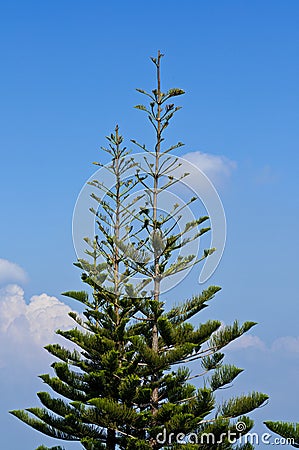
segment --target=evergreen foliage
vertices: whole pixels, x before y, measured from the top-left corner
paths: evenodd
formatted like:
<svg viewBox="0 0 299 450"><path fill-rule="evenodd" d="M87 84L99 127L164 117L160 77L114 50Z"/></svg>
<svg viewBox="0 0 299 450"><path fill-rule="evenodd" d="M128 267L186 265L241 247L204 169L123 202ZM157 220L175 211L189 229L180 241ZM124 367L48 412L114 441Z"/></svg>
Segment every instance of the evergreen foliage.
<svg viewBox="0 0 299 450"><path fill-rule="evenodd" d="M200 257L193 255L181 256L179 250L209 231L208 217L204 216L184 224L179 231L176 226L183 217L183 209L174 204L173 213L160 213L159 206L160 195L184 178L186 173L178 179L173 175L178 166L177 160L168 155L171 151L182 146L181 142L165 148L163 134L173 116L181 108L172 104L173 98L184 94L183 90L176 88L161 92L160 65L162 56L159 52L157 57L152 59L157 71L157 87L150 93L138 88L139 92L149 98L149 105L138 104L136 108L146 113L154 129L156 142L153 151L136 141L131 141L146 154L143 165L137 165L122 146L122 139L117 128L108 138L111 163L108 168L115 178L115 186L110 189L95 179L91 184L105 196L93 194L97 207L92 210L97 222L99 235L92 241L87 239L89 260L80 260L77 265L83 269L82 281L87 285L87 292L68 292L64 294L84 305L84 317L71 313L77 327L67 331L58 330L57 333L76 346L73 351L56 344L45 347L58 361L52 364L56 376L42 375L42 379L58 396L53 397L47 392L37 393L44 408L30 408L26 411L11 411L21 420L41 432L57 439L80 442L83 448L89 450L110 449L144 450L149 449L252 449L249 444L237 445L229 441L229 432L239 438L252 428L254 422L245 415L267 402L267 395L255 392L218 403L216 396L218 391L230 385L243 370L225 363L222 349L254 326L254 321L223 326L220 321L199 322L196 315L210 304L220 287L212 286L182 302L167 308L162 299L162 284L165 279L201 262L216 249L205 249ZM174 436L192 434L197 437L197 443L178 443ZM197 361L198 372L193 374L187 366L191 361ZM144 193L130 200L136 186L142 186ZM246 424L246 430L238 431L235 424L239 419ZM135 167L136 177L126 178L127 171ZM212 433L215 439L213 443L204 441L207 433ZM204 380L196 388L191 379ZM165 432L168 440L162 443L160 438ZM192 198L185 207L197 199ZM60 446L50 450L61 450Z"/></svg>
<svg viewBox="0 0 299 450"><path fill-rule="evenodd" d="M291 423L279 421L275 422L271 421L264 421L265 425L272 431L280 436L285 439L285 443L287 443L292 446L296 448L299 448L299 423Z"/></svg>

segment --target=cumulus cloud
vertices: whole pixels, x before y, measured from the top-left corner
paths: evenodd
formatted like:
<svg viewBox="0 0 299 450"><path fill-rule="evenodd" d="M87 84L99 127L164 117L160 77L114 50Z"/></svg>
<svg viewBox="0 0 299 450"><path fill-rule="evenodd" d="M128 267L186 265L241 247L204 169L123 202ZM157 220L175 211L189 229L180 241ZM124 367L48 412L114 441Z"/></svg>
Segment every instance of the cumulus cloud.
<svg viewBox="0 0 299 450"><path fill-rule="evenodd" d="M236 163L223 156L219 156L201 152L199 151L195 151L184 154L181 158L183 158L186 162L180 170L182 171L186 171L191 174L186 178L186 182L191 185L197 187L200 181L200 177L198 175L198 171L196 168L200 169L211 181L217 185L221 184L230 176L232 172L236 167ZM193 166L197 168L191 167Z"/></svg>
<svg viewBox="0 0 299 450"><path fill-rule="evenodd" d="M17 285L9 285L0 290L0 330L3 335L10 335L10 337L17 337L29 334L33 342L43 345L49 341L54 336L56 328L66 328L75 324L68 315L71 309L55 297L46 294L36 295L31 298L28 304L26 304L23 289Z"/></svg>
<svg viewBox="0 0 299 450"><path fill-rule="evenodd" d="M13 283L11 282L21 283L25 282L27 280L27 276L25 272L21 267L16 264L5 259L0 258L0 284Z"/></svg>
<svg viewBox="0 0 299 450"><path fill-rule="evenodd" d="M20 286L13 284L0 289L0 358L2 366L9 365L12 358L22 358L42 350L43 346L51 342L57 342L57 337L54 332L59 328L66 329L74 326L74 322L68 315L71 309L55 297L46 294L36 295L31 298L28 304L26 303L23 290Z"/></svg>

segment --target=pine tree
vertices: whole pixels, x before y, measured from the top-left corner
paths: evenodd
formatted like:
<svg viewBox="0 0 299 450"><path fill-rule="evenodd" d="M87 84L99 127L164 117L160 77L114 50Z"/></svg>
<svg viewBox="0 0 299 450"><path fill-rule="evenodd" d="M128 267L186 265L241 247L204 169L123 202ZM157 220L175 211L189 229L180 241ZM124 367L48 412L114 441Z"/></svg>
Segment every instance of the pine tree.
<svg viewBox="0 0 299 450"><path fill-rule="evenodd" d="M123 243L129 238L128 223L133 212L132 207L139 197L135 197L131 202L125 202L137 181L126 177L126 173L136 165L125 149L121 147L123 140L117 125L114 133L107 137L109 144L108 148L102 147L110 156L112 162L107 168L100 163L94 163L103 167L114 175L115 185L109 190L101 181L93 180L90 184L98 190L99 194L91 194L98 208L90 208L95 217L101 237L95 236L94 241L85 238L90 250L85 250L91 261L80 259L75 265L84 270L81 280L90 288L91 294L86 291L76 292L65 292L64 295L84 304L84 318L73 312L69 313L78 326L68 331L57 330L57 333L76 345L76 349L72 351L57 344L45 346L46 350L60 361L52 364L56 376L52 377L47 374L39 376L42 380L64 399L51 397L48 392L41 392L37 394L44 408L30 408L26 411L12 411L11 413L35 429L49 436L63 440L80 441L85 449L116 449L116 425L108 426L106 417L102 416L100 423L93 417L87 419L86 414L94 414L89 402L96 398L98 402L102 400L102 408L110 409L113 401L120 405L131 401L129 389L130 383L134 382L137 361L132 359L126 336L128 322L138 309L138 299L132 300L126 293L130 288L129 279L135 272L121 263L116 241L122 233ZM121 414L126 415L126 411L116 411L108 416L117 415L116 424L122 423ZM101 255L105 262L97 263ZM37 450L46 450L43 445ZM51 450L58 450L62 447L55 447Z"/></svg>
<svg viewBox="0 0 299 450"><path fill-rule="evenodd" d="M31 408L26 411L11 411L15 416L42 432L59 439L78 440L85 449L187 449L251 449L250 444L236 446L232 439L240 438L252 428L254 422L246 415L265 403L268 395L255 392L221 402L216 401L217 392L230 384L243 370L224 363L223 348L255 325L253 321L223 326L220 321L212 320L194 325L189 321L208 305L220 288L214 285L177 305L164 305L162 283L168 278L202 261L215 250L206 248L200 258L195 255L179 255L182 249L210 230L207 215L184 224L184 208L192 204L196 199L192 198L182 207L175 204L171 213L160 213L160 195L179 183L187 174L176 177L179 162L169 154L184 144L180 143L165 148L164 133L174 115L181 108L174 105L173 98L184 94L184 90L173 88L164 93L161 88L160 68L162 55L159 51L157 58L151 58L157 70L157 87L150 93L137 89L150 99L149 106L137 104L136 108L146 112L155 132L155 145L152 151L145 145L132 140L145 154L144 163L136 165L136 177L125 180L126 170L135 164L120 147L122 139L118 136L118 127L109 139L112 162L109 168L115 176L115 187L111 190L94 180L93 186L105 191L109 202L94 194L98 207L92 211L97 219L100 237L87 241L92 262L79 260L79 266L85 269L82 278L93 290L92 295L82 292L67 292L68 296L83 303L85 320L71 312L79 328L57 332L80 349L71 351L58 345L47 346L47 351L62 361L53 363L56 378L44 374L41 379L65 399L53 398L46 392L37 394L45 408ZM145 189L143 194L126 203L137 184ZM197 360L198 372L192 374L187 364ZM181 443L182 436L192 435L193 442ZM193 386L192 379L203 380L199 387ZM238 429L237 420L245 423L245 429ZM207 435L214 437L214 442L205 440ZM104 258L104 262L97 263L99 258ZM139 201L143 205L136 211ZM180 220L183 225L178 229Z"/></svg>

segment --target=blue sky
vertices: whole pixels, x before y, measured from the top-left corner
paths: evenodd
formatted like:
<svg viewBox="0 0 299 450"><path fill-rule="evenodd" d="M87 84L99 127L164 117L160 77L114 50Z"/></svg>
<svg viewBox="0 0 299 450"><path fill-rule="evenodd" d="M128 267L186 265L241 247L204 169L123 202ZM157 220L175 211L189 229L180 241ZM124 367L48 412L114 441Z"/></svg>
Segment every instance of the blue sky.
<svg viewBox="0 0 299 450"><path fill-rule="evenodd" d="M0 269L2 325L0 359L1 409L1 441L6 450L30 450L39 444L50 442L5 413L9 409L36 405L35 392L43 387L35 375L49 371L50 360L41 349L45 340L55 339L41 320L39 329L33 327L36 312L48 305L49 325L67 325L64 316L72 303L63 306L52 297L62 300L61 291L82 288L78 270L72 266L75 256L71 233L72 212L81 187L94 171L93 161L103 158L98 148L105 143L104 138L118 122L125 137L151 142L151 131L142 114L131 107L142 100L134 88L153 89L154 71L149 59L159 49L166 54L163 63L163 86L183 88L186 92L180 103L183 107L167 136L170 142L181 140L187 145L176 154L200 152L221 163L216 171L208 173L216 184L224 205L228 226L227 246L220 265L210 282L224 287L211 307L203 313L204 318L217 318L229 324L234 319L259 321L249 338L228 352L228 358L246 369L234 385L232 393L261 390L271 395L269 405L254 414L259 420L272 419L299 420L297 401L299 392L298 267L298 153L299 5L297 1L187 1L115 2L80 1L24 2L12 0L0 2L0 35L1 70L0 77L1 224ZM202 288L195 283L194 288L182 283L178 294L187 296ZM7 288L8 283L16 284L15 288ZM8 319L13 325L7 330Z"/></svg>

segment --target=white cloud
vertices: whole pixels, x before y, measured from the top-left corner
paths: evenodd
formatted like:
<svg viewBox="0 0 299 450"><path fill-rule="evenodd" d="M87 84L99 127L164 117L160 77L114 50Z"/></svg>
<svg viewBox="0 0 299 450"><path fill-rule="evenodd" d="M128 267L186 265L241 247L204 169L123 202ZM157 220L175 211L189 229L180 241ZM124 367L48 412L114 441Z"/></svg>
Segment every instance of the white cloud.
<svg viewBox="0 0 299 450"><path fill-rule="evenodd" d="M275 340L272 345L271 350L275 352L294 353L299 353L299 337L285 336L286 337L281 337Z"/></svg>
<svg viewBox="0 0 299 450"><path fill-rule="evenodd" d="M187 161L186 166L181 168L181 170L189 172L190 174L186 179L187 184L191 184L193 186L197 186L200 181L200 177L198 175L198 169L192 168L192 164L193 165L205 174L211 181L217 185L222 184L222 182L230 176L232 172L236 167L236 163L223 156L219 156L201 152L199 151L193 151L195 152L190 152L183 155L180 157Z"/></svg>
<svg viewBox="0 0 299 450"><path fill-rule="evenodd" d="M0 258L0 284L15 282L22 283L26 281L27 280L27 276L25 272L21 267L16 264L5 259Z"/></svg>
<svg viewBox="0 0 299 450"><path fill-rule="evenodd" d="M227 348L230 350L241 350L250 348L254 347L253 348L261 350L266 350L266 346L264 342L257 336L248 334L247 335L245 334L240 337L229 344Z"/></svg>
<svg viewBox="0 0 299 450"><path fill-rule="evenodd" d="M23 289L17 285L9 285L4 288L0 289L0 331L2 335L8 335L13 338L22 337L22 334L28 333L33 342L43 345L47 343L55 334L56 328L64 328L75 325L73 321L68 315L71 310L68 306L60 301L55 297L46 294L36 295L31 298L28 304L26 304Z"/></svg>
<svg viewBox="0 0 299 450"><path fill-rule="evenodd" d="M70 308L55 297L44 294L32 296L29 305L27 306L25 315L30 325L30 331L35 340L39 342L44 342L53 336L55 330L59 328L67 328L74 325L74 321L67 315L71 310Z"/></svg>
<svg viewBox="0 0 299 450"><path fill-rule="evenodd" d="M74 326L74 322L68 315L71 309L55 297L46 294L36 295L31 298L28 304L26 303L23 290L20 286L13 284L0 289L0 361L2 366L11 364L13 360L24 359L33 355L41 355L43 346L51 342L56 342L59 340L55 332L58 328L65 329L70 328Z"/></svg>
<svg viewBox="0 0 299 450"><path fill-rule="evenodd" d="M245 334L228 345L226 349L233 350L241 350L251 348L253 348L268 352L269 353L282 353L286 355L289 354L299 354L299 336L296 337L292 336L283 336L276 339L273 342L270 346L267 346L265 342L257 336L248 334Z"/></svg>
<svg viewBox="0 0 299 450"><path fill-rule="evenodd" d="M26 306L23 295L25 294L22 288L16 285L8 285L8 286L0 290L0 327L1 333L6 333L15 319L25 314L26 310Z"/></svg>

